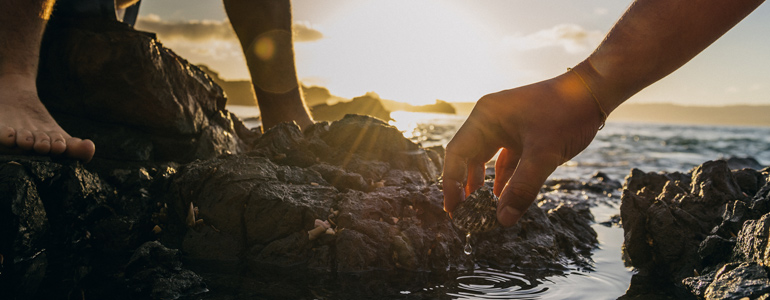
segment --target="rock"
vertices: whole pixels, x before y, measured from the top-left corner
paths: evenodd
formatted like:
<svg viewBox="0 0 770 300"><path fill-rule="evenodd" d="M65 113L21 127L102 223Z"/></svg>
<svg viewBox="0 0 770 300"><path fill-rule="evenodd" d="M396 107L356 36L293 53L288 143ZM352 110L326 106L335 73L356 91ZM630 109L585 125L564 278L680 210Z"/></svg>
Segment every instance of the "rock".
<svg viewBox="0 0 770 300"><path fill-rule="evenodd" d="M10 291L5 294L14 295L19 298L30 298L34 296L44 277L48 263L45 240L49 227L47 216L33 177L25 167L17 162L12 161L0 163L0 197L0 256L2 260L0 264L0 291Z"/></svg>
<svg viewBox="0 0 770 300"><path fill-rule="evenodd" d="M770 279L768 279L768 275L766 267L755 263L730 264L726 265L716 272L712 281L705 290L704 295L704 299L741 299L746 298L754 299L770 292Z"/></svg>
<svg viewBox="0 0 770 300"><path fill-rule="evenodd" d="M182 268L181 256L178 250L167 248L158 242L147 242L138 248L134 253L126 266L126 275L131 289L135 296L152 299L177 299L183 296L195 295L208 291L207 287L202 278L193 272Z"/></svg>
<svg viewBox="0 0 770 300"><path fill-rule="evenodd" d="M751 157L739 157L731 156L726 159L721 159L727 162L728 166L731 170L751 169L759 170L766 166L761 165L755 158Z"/></svg>
<svg viewBox="0 0 770 300"><path fill-rule="evenodd" d="M667 174L644 173L635 169L627 179L622 197L621 214L625 237L624 244L624 254L628 259L628 263L638 268L647 268L662 267L665 274L669 274L671 279L682 278L692 274L693 269L699 267L699 260L696 253L700 244L714 226L719 224L725 205L728 201L740 196L740 190L725 162L721 161L705 162L691 171L691 180L679 173Z"/></svg>
<svg viewBox="0 0 770 300"><path fill-rule="evenodd" d="M299 266L311 266L316 270L335 270L340 273L360 272L377 270L444 271L451 269L466 269L471 257L462 254L465 233L456 230L443 209L443 195L436 185L431 183L436 173L427 168L434 166L427 154L388 125L375 119L362 116L349 116L314 134L285 133L288 127L278 126L265 133L248 156L235 155L191 163L180 169L171 189L177 200L174 206L180 216L191 201L199 208L201 218L227 240L238 241L210 246L210 252L244 253L251 268L293 268ZM474 259L503 268L520 267L529 269L558 268L571 261L590 262L590 251L597 243L595 234L589 225L592 219L586 205L566 204L544 211L536 205L523 218L524 225L474 236L474 243L479 243ZM301 147L309 150L305 155L322 159L308 167L296 166L282 156L275 155L277 149L295 149ZM316 219L329 222L335 232L310 241L306 232L314 228ZM381 139L360 138L361 147L352 147L348 137L359 137L373 134ZM216 259L196 251L189 251L193 258ZM368 183L383 179L386 184L373 188ZM398 159L424 163L422 167L413 163L396 163ZM194 245L187 236L183 245ZM309 144L326 145L315 147L300 146ZM330 252L316 249L335 249ZM244 207L237 211L231 207Z"/></svg>
<svg viewBox="0 0 770 300"><path fill-rule="evenodd" d="M2 223L0 229L0 252L3 256L3 271L0 275L0 283L4 288L3 298L10 294L22 298L59 298L70 293L82 293L97 298L108 297L121 289L121 277L119 269L127 262L132 250L153 236L152 229L159 220L156 213L164 208L152 200L161 198L157 191L162 190L169 173L174 173L173 168L155 167L148 171L144 168L104 170L102 175L87 170L79 163L72 161L55 161L49 158L0 156L0 189L14 193L3 193L0 209ZM99 286L84 290L88 286Z"/></svg>
<svg viewBox="0 0 770 300"><path fill-rule="evenodd" d="M770 280L765 266L770 262L767 251L770 223L770 208L767 204L770 200L766 191L770 190L769 174L748 169L731 170L726 161L710 161L691 170L689 179L680 173L666 174L644 173L635 169L626 180L622 196L621 215L625 236L623 249L626 262L650 277L666 278L670 285L684 287L693 295L707 299L741 299L746 296L753 299L768 291ZM640 291L629 287L629 293ZM632 299L634 294L627 294Z"/></svg>
<svg viewBox="0 0 770 300"><path fill-rule="evenodd" d="M41 52L40 70L38 81L40 98L60 125L72 135L92 139L99 147L94 158L127 161L169 161L184 162L215 157L225 153L238 153L245 147L236 134L248 134L248 130L234 127L242 124L233 122L233 116L224 108L226 100L221 88L213 83L205 73L162 45L152 34L133 30L123 23L98 20L55 20L49 23ZM105 74L120 74L120 76L105 76Z"/></svg>

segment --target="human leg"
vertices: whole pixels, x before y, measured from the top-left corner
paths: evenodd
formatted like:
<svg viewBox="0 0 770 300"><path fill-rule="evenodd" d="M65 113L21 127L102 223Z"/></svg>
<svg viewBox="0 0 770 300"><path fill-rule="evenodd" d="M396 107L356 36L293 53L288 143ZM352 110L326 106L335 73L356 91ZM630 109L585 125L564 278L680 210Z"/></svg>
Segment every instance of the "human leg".
<svg viewBox="0 0 770 300"><path fill-rule="evenodd" d="M36 80L42 34L51 12L54 0L2 0L0 4L0 152L11 153L21 152L48 155L63 155L87 162L92 158L95 150L94 144L90 141L72 137L63 130L50 115L40 100L37 93Z"/></svg>
<svg viewBox="0 0 770 300"><path fill-rule="evenodd" d="M294 121L303 129L312 124L312 120L303 100L296 73L293 48L291 8L289 0L274 0L262 1L240 0L224 0L225 7L231 23L240 41L248 65L261 114L263 128L267 129L281 122Z"/></svg>

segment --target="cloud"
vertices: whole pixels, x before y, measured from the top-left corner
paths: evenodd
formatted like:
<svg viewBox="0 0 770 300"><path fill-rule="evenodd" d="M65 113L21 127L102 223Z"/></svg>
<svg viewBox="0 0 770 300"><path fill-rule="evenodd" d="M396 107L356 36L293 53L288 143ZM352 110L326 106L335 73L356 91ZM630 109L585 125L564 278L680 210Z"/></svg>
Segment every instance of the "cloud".
<svg viewBox="0 0 770 300"><path fill-rule="evenodd" d="M550 47L560 47L569 53L575 54L589 51L596 47L603 38L603 34L598 31L589 31L578 25L572 24L560 24L551 28L542 30L528 35L509 36L504 38L503 42L505 46L521 51L532 50Z"/></svg>
<svg viewBox="0 0 770 300"><path fill-rule="evenodd" d="M296 22L293 27L294 34L294 38L295 42L310 42L319 40L324 37L323 33L315 29L307 22Z"/></svg>
<svg viewBox="0 0 770 300"><path fill-rule="evenodd" d="M228 20L219 21L205 20L197 20L179 21L171 22L162 20L159 16L152 14L138 18L136 25L137 29L156 33L161 40L185 40L195 42L205 42L213 40L234 41L238 40ZM319 40L323 38L323 34L319 31L311 27L310 23L304 22L299 22L294 25L295 42L309 42Z"/></svg>
<svg viewBox="0 0 770 300"><path fill-rule="evenodd" d="M594 14L599 15L605 15L610 11L606 8L602 7L596 7L598 8L594 8Z"/></svg>
<svg viewBox="0 0 770 300"><path fill-rule="evenodd" d="M185 40L197 42L201 42L213 40L237 40L229 21L195 20L170 22L162 20L156 15L151 14L146 17L139 17L136 25L137 29L156 33L161 40Z"/></svg>

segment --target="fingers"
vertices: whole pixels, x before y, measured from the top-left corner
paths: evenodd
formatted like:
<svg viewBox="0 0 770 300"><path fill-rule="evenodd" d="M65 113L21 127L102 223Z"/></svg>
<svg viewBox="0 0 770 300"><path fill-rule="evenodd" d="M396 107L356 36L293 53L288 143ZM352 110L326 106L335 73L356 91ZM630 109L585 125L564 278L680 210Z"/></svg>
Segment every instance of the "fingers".
<svg viewBox="0 0 770 300"><path fill-rule="evenodd" d="M481 187L484 183L485 176L486 172L486 167L484 162L469 162L468 167L468 176L467 183L465 189L466 195L470 195L474 191Z"/></svg>
<svg viewBox="0 0 770 300"><path fill-rule="evenodd" d="M506 148L503 148L495 164L495 177L493 193L499 197L503 189L509 181L515 170L520 158L520 155L513 151Z"/></svg>
<svg viewBox="0 0 770 300"><path fill-rule="evenodd" d="M444 210L451 214L458 203L464 200L465 196L463 187L465 186L467 170L466 167L466 160L462 157L452 152L446 151L444 167L442 176L443 180L444 204ZM450 149L449 144L446 150Z"/></svg>
<svg viewBox="0 0 770 300"><path fill-rule="evenodd" d="M534 201L547 177L556 169L561 162L561 158L555 155L525 153L521 158L518 165L508 183L502 191L497 213L498 219L503 226L507 227L515 224Z"/></svg>
<svg viewBox="0 0 770 300"><path fill-rule="evenodd" d="M484 184L485 170L485 163L491 159L500 148L497 144L500 138L494 137L495 130L491 130L484 122L488 119L481 114L475 113L479 107L478 103L474 110L449 143L446 148L444 168L442 176L444 181L444 209L451 214L457 204L464 200L466 196Z"/></svg>

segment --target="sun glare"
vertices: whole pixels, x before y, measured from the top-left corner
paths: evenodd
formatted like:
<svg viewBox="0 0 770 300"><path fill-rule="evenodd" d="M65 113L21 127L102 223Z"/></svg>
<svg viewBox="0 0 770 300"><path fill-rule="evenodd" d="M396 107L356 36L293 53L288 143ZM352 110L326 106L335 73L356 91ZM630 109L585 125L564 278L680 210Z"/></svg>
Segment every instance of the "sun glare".
<svg viewBox="0 0 770 300"><path fill-rule="evenodd" d="M421 105L433 103L437 99L452 101L474 101L484 94L508 87L502 71L495 63L493 41L482 22L456 8L439 1L358 1L350 4L356 7L348 9L348 13L319 27L326 38L317 42L296 44L298 72L303 82L325 86L334 94L349 98L362 95L368 91L375 91L383 98Z"/></svg>

